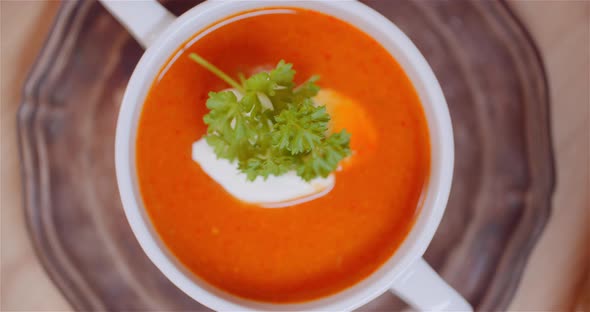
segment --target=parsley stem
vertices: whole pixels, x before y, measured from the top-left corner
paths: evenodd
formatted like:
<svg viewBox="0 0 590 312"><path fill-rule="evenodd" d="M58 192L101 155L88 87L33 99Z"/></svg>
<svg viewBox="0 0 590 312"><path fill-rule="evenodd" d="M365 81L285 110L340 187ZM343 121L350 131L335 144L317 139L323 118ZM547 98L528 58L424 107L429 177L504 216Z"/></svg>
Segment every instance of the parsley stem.
<svg viewBox="0 0 590 312"><path fill-rule="evenodd" d="M244 93L242 86L218 68L204 59L196 53L191 53L188 57L216 75L221 79L242 93Z"/></svg>

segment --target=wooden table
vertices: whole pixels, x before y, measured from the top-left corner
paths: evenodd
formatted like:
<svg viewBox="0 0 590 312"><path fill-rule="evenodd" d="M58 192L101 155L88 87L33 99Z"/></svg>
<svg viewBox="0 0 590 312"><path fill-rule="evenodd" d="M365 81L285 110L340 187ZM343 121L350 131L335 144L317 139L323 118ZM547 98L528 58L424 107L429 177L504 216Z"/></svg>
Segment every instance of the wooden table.
<svg viewBox="0 0 590 312"><path fill-rule="evenodd" d="M540 311L590 310L590 280L589 276L590 246L590 203L589 172L590 130L589 125L590 91L590 1L514 1L509 3L529 29L540 48L548 74L552 101L552 127L557 170L557 187L553 202L553 215L533 253L511 307L512 310ZM36 258L27 233L23 213L16 131L16 116L23 82L41 46L59 6L59 2L31 1L0 1L1 40L0 44L1 116L1 193L0 197L1 217L1 267L0 310L70 310L69 305L49 279Z"/></svg>

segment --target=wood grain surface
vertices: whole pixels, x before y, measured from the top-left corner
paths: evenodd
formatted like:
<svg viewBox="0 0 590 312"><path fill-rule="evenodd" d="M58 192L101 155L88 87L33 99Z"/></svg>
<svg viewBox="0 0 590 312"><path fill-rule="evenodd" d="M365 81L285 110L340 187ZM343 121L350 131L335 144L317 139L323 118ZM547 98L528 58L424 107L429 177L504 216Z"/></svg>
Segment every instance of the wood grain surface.
<svg viewBox="0 0 590 312"><path fill-rule="evenodd" d="M538 258L546 259L548 257L561 263L569 263L566 261L576 260L578 265L574 262L569 262L575 264L570 266L566 265L566 271L554 269L553 274L546 275L552 265L554 268L556 262L543 263L545 264L531 273L526 274L518 294L514 302L513 307L517 309L552 309L568 307L568 303L558 302L571 294L576 292L577 284L582 278L584 270L584 253L579 251L584 249L584 244L586 237L583 231L584 227L578 229L578 233L574 230L579 223L585 221L584 217L588 206L588 198L582 193L588 187L587 180L588 139L587 135L588 113L588 90L583 86L588 86L587 72L585 76L581 75L578 79L574 79L557 87L552 83L552 89L562 90L565 89L571 91L560 93L560 106L564 111L568 109L569 115L564 112L562 116L567 116L566 123L560 126L564 129L575 129L570 131L562 130L569 133L561 134L566 138L561 141L557 141L562 147L557 149L558 171L559 175L565 175L566 178L576 178L577 185L570 185L574 190L583 191L578 193L572 192L568 194L562 195L561 201L571 200L562 204L569 204L567 212L559 215L564 215L560 220L561 228L549 234L545 233L544 239L539 246L543 246L543 242L555 240L555 236L560 239L552 243ZM2 224L2 283L2 310L23 309L61 309L67 307L62 301L41 300L35 305L35 298L39 298L39 296L32 296L34 300L30 300L24 295L27 293L31 294L31 289L35 295L35 290L50 289L49 284L43 284L43 275L39 270L34 274L30 274L31 278L28 281L35 281L31 284L41 286L28 286L25 292L23 274L13 269L19 267L15 264L21 264L23 259L31 259L30 250L24 254L11 257L6 257L7 249L10 256L12 250L25 250L26 238L22 237L14 236L12 240L17 243L9 244L9 248L5 248L7 239L5 239L7 232L6 228L11 229L17 229L13 232L18 232L18 227L22 228L22 223L19 223L18 214L19 209L17 200L13 199L12 202L5 196L9 191L16 194L19 192L17 183L15 183L18 176L6 174L4 173L10 173L10 166L6 164L6 157L11 161L13 165L17 165L18 161L15 155L10 156L10 152L5 152L6 140L14 142L14 137L7 137L5 129L7 119L5 115L12 108L13 115L16 104L13 103L7 104L6 100L11 98L6 95L5 91L11 92L9 84L5 84L5 78L7 73L6 68L18 69L18 66L10 62L5 61L5 34L7 34L5 22L8 15L4 13L7 6L4 1L2 4L2 50L3 54L2 59L2 119L3 123L2 140ZM570 158L568 160L580 166L574 166L570 165L571 171L565 171L561 170L559 165L568 164L559 158L563 154L563 150L568 150L570 146L575 146L577 153L574 153L578 160ZM572 57L572 60L580 60L575 68L588 68L588 61L583 59L585 54L587 57L587 48L580 47L579 49L573 49L574 52L580 54L578 58ZM555 286L552 290L549 283L539 283L539 276L541 276L546 280L548 276L552 278L552 282L558 281L560 286L559 289ZM577 41L566 42L560 41L560 44L567 46L580 41L584 44L584 39L588 38L587 33L582 30ZM15 48L13 54L11 61L20 58L25 60L23 63L27 64L26 60L26 56L17 52L27 50L21 46L21 51ZM562 209L559 200L560 192L560 184L558 184L558 192L556 198L556 211L554 218ZM573 12L583 17L585 11L587 16L587 7L583 7ZM12 211L17 212L10 215L12 222L5 222L6 211L10 212ZM536 263L543 264L542 260L536 262L534 257L528 271L530 272ZM15 13L12 19L13 23L26 21L26 19L18 20L15 18L19 15ZM568 101L568 97L572 93L577 94L575 101ZM554 64L548 64L550 75L550 84L551 82L551 67L560 68ZM554 40L558 41L562 39L559 32L556 31L556 36ZM18 85L18 74L17 77L12 79L13 86ZM17 100L17 91L12 91L12 99ZM552 7L545 12L555 12L557 8ZM37 266L33 260L27 267L33 267ZM547 296L543 298L536 296L539 292ZM549 229L556 223L552 220L549 225ZM530 280L531 275L533 280L527 286L527 278ZM46 298L57 298L57 296L47 295ZM17 207L9 208L7 204L12 204ZM7 184L12 184L12 189L7 188ZM17 69L12 71L11 74L18 73ZM25 39L32 40L30 36L28 38L25 33ZM555 124L555 104L553 119ZM534 252L538 255L540 247ZM564 140L570 141L565 143L560 143ZM550 298L556 298L552 303ZM7 180L11 177L16 180ZM12 131L7 133L14 135ZM554 252L555 250L564 252ZM18 252L13 252L13 254L18 254ZM538 273L543 271L543 275ZM7 290L6 285L10 285ZM563 294L567 289L567 294ZM36 20L32 18L28 20ZM586 33L586 37L582 36ZM28 42L24 40L20 42ZM574 62L566 63L566 65ZM19 282L21 286L19 290ZM527 289L529 291L527 297ZM11 197L16 199L16 196ZM575 274L575 277L570 276ZM567 25L569 23L563 22ZM31 60L29 58L29 65ZM21 81L23 79L21 74ZM578 218L573 220L577 216ZM22 222L21 216L20 222ZM575 285L570 287L569 285Z"/></svg>

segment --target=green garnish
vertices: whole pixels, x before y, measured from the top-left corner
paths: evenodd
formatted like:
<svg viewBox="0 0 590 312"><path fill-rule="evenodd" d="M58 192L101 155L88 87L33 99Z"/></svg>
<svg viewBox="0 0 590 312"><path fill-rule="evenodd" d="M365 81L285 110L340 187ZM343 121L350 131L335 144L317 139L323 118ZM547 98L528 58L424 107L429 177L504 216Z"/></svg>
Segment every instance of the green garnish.
<svg viewBox="0 0 590 312"><path fill-rule="evenodd" d="M315 83L320 77L314 75L302 84L296 87L293 81L295 74L291 64L281 60L271 72L261 72L246 78L243 74L239 74L240 83L195 53L190 53L190 58L210 71L235 89L243 97L239 99L232 91L210 92L206 105L210 112L204 116L204 121L208 126L206 141L214 150L217 156L232 161L238 161L239 169L246 174L249 180L253 180L260 175L266 179L269 175L279 176L291 170L296 171L299 176L307 181L320 176L325 178L338 167L339 162L351 153L349 145L350 135L345 129L338 133L328 133L328 125L330 117L324 106L315 106L312 99L320 89Z"/></svg>

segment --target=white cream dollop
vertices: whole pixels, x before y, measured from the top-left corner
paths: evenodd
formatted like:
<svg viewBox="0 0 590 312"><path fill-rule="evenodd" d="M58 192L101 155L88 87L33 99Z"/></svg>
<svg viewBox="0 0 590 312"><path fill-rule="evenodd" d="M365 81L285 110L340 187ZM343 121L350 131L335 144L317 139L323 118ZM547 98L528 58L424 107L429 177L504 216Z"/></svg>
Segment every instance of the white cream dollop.
<svg viewBox="0 0 590 312"><path fill-rule="evenodd" d="M199 164L204 172L220 185L229 193L236 198L247 203L256 204L266 208L278 208L291 206L312 200L323 196L331 191L335 183L334 173L325 178L317 178L307 182L298 176L294 170L280 176L271 175L266 180L262 177L258 177L253 181L248 180L246 174L242 173L238 168L237 162L232 163L226 159L218 159L212 147L207 144L204 137L192 144L192 159Z"/></svg>

